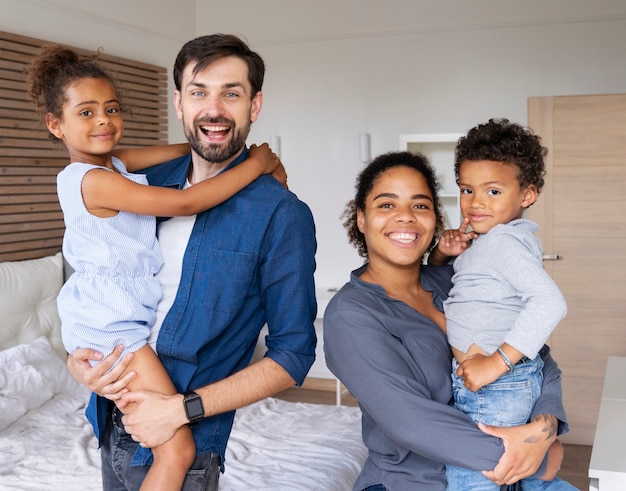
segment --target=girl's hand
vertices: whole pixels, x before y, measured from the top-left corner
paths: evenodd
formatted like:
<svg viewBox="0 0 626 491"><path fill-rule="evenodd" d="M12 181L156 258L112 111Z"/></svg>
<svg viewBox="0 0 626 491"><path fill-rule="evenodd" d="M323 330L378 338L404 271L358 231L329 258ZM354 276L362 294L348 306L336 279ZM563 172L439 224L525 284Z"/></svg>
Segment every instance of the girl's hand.
<svg viewBox="0 0 626 491"><path fill-rule="evenodd" d="M265 165L266 171L263 173L269 173L281 184L288 189L287 182L287 173L282 163L277 155L273 153L267 143L264 143L259 146L252 144L249 149L249 158L253 158Z"/></svg>
<svg viewBox="0 0 626 491"><path fill-rule="evenodd" d="M282 163L281 164L279 160L279 164L276 168L272 173L272 176L281 184L286 188L288 189L287 180L287 174L285 169Z"/></svg>
<svg viewBox="0 0 626 491"><path fill-rule="evenodd" d="M268 144L264 143L259 146L252 144L249 149L249 158L253 159L262 164L263 173L271 175L278 166L282 165L280 160L276 154L272 152Z"/></svg>

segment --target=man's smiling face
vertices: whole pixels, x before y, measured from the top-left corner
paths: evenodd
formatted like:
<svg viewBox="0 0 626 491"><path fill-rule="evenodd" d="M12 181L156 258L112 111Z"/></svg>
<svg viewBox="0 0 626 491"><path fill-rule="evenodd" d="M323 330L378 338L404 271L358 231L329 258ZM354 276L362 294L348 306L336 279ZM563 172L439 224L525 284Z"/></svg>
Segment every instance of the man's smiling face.
<svg viewBox="0 0 626 491"><path fill-rule="evenodd" d="M242 59L232 56L216 59L204 69L194 73L195 64L186 66L182 77L181 90L175 92L175 104L178 118L182 120L185 134L195 153L208 162L213 163L229 163L244 147L252 122L256 121L262 105L262 93L251 94L252 90L248 77L248 67Z"/></svg>

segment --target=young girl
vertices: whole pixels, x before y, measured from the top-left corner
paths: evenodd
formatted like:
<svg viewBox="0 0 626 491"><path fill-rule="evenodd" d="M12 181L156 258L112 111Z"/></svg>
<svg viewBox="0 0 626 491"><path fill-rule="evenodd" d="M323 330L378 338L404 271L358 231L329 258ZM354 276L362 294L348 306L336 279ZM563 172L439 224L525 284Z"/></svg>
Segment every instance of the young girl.
<svg viewBox="0 0 626 491"><path fill-rule="evenodd" d="M176 216L193 215L222 203L264 173L272 173L284 183L286 178L282 164L266 145L250 149L250 158L231 170L182 190L148 186L145 176L131 173L145 167L183 155L190 150L187 144L113 152L122 137L123 122L116 88L111 78L90 58L81 58L74 51L60 47L45 47L31 65L27 80L29 94L43 115L52 141L63 141L69 153L70 163L57 177L57 190L66 226L63 244L64 257L75 271L59 293L58 302L64 344L69 353L80 347L90 347L106 355L120 344L135 355L128 369L138 374L129 386L130 390L152 390L170 394L178 393L155 353L147 342L161 295L160 283L155 277L163 262L155 233L155 216ZM173 490L181 488L187 471L195 459L195 446L190 428L184 427L168 442L153 449L154 462L142 485L145 490Z"/></svg>
<svg viewBox="0 0 626 491"><path fill-rule="evenodd" d="M493 120L472 129L459 142L455 151L455 172L460 190L460 205L464 221L459 231L446 231L429 258L430 264L440 264L459 254L454 263L453 287L444 305L447 335L453 354L452 377L455 406L467 413L475 421L497 426L514 426L527 422L540 393L543 377L543 362L538 353L553 330L566 313L566 303L558 287L543 268L541 243L535 236L536 224L523 218L523 212L536 201L544 182L544 150L539 138L526 129L505 119ZM448 490L500 490L498 486L478 472L456 466L447 466ZM556 477L553 481L530 479L522 480L521 489L527 491L535 489L570 490L575 488Z"/></svg>

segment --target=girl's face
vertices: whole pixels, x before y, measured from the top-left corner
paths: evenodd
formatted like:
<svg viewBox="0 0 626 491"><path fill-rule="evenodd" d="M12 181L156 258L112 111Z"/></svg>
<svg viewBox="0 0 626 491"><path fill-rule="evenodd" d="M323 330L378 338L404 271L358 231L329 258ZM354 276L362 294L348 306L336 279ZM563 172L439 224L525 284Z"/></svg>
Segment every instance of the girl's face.
<svg viewBox="0 0 626 491"><path fill-rule="evenodd" d="M357 210L357 223L360 231L364 234L367 245L369 263L373 265L384 265L399 267L414 266L421 263L422 257L431 243L436 225L436 216L432 194L423 175L415 170L405 166L398 166L387 170L378 177L365 202L365 210Z"/></svg>
<svg viewBox="0 0 626 491"><path fill-rule="evenodd" d="M537 191L535 186L531 185L525 188L521 188L517 174L517 166L495 161L462 161L459 170L460 205L463 216L469 219L469 223L473 230L480 234L486 233L497 224L504 224L522 217L523 211L537 199Z"/></svg>
<svg viewBox="0 0 626 491"><path fill-rule="evenodd" d="M117 145L122 138L123 130L123 123L119 103L115 89L108 80L93 78L84 78L69 85L65 92L65 100L62 111L62 117L58 118L50 113L46 116L46 123L50 131L64 142L69 152L71 161L105 165L110 159L110 153Z"/></svg>

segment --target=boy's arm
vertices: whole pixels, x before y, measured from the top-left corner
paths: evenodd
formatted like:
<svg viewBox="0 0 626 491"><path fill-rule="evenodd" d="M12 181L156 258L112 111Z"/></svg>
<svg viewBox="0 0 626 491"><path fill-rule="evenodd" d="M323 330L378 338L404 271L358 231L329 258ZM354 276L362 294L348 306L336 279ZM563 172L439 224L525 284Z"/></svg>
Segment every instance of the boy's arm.
<svg viewBox="0 0 626 491"><path fill-rule="evenodd" d="M484 355L479 353L466 358L459 366L456 372L458 376L462 377L466 388L475 392L484 386L496 380L502 375L512 370L515 364L523 357L522 353L504 342L499 349L490 356Z"/></svg>
<svg viewBox="0 0 626 491"><path fill-rule="evenodd" d="M116 149L111 153L123 162L129 172L136 172L142 169L166 162L190 153L191 149L189 143L183 143L179 144L163 145L135 148L124 148Z"/></svg>

